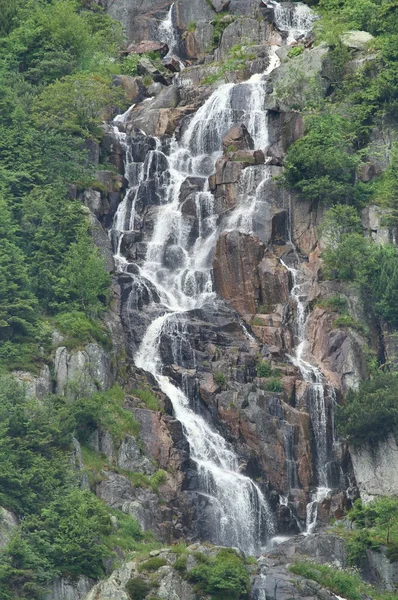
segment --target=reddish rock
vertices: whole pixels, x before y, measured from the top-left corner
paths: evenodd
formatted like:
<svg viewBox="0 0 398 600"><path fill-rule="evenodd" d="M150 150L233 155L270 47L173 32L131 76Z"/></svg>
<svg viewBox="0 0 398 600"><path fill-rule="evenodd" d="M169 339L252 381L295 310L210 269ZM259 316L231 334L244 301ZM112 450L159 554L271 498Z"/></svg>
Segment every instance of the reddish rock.
<svg viewBox="0 0 398 600"><path fill-rule="evenodd" d="M257 268L264 254L264 246L258 239L251 236L237 231L223 233L218 240L213 264L215 287L216 292L227 301L242 315L255 314L258 301L259 278Z"/></svg>
<svg viewBox="0 0 398 600"><path fill-rule="evenodd" d="M224 152L235 152L239 150L252 150L254 146L253 140L245 125L242 124L232 126L230 129L225 135L222 140L223 148Z"/></svg>

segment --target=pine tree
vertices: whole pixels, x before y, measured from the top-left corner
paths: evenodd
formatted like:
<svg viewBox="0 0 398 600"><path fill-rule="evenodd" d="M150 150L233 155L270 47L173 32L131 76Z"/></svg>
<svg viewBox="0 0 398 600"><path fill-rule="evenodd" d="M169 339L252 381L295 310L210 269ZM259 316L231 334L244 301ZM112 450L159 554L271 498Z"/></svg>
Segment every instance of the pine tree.
<svg viewBox="0 0 398 600"><path fill-rule="evenodd" d="M19 341L33 334L37 317L37 302L29 287L29 281L24 256L19 247L15 227L12 223L11 217L4 198L0 197L0 212L1 216L0 223L0 344L8 340Z"/></svg>

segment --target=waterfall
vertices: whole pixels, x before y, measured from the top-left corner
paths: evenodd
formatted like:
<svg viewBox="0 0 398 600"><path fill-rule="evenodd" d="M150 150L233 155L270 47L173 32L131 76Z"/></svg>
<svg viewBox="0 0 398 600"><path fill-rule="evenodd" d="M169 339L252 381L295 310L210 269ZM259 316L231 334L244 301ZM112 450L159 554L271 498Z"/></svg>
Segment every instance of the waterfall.
<svg viewBox="0 0 398 600"><path fill-rule="evenodd" d="M206 538L217 544L236 546L248 554L258 554L275 531L273 515L262 491L252 480L241 473L238 457L223 437L192 408L192 399L166 376L162 356L162 341L172 340L170 352L174 363L184 367L184 354L188 353L193 363L196 355L190 343L188 327L191 311L214 306L216 299L212 286L211 267L217 240L222 230L235 229L253 232L258 208L267 204L262 189L270 177L270 168L265 165L256 169L249 167L244 172L239 203L228 219L220 223L215 210L215 200L208 186L208 177L215 171L215 162L221 154L223 136L235 123L245 123L257 149L265 149L268 144L267 114L264 109L266 76L278 65L275 48L271 48L271 63L264 76L255 76L245 83L220 85L185 125L180 139L173 138L167 144L137 131L131 141L121 134L119 140L125 149L125 166L129 189L115 216L111 233L119 271L131 279L132 290L128 302L129 308L140 311L146 302L147 318L141 343L134 356L136 366L150 373L156 380L160 388L171 400L176 418L181 422L198 475L197 494L205 515ZM151 227L144 228L146 253L132 265L123 253L124 243L141 236L142 224L147 217L149 207L152 216ZM158 27L165 39L173 30L173 5L166 20ZM194 200L187 216L184 206L186 185L192 186ZM144 159L134 140L142 138L146 149ZM169 48L174 50L174 39L170 37ZM135 230L141 223L141 231Z"/></svg>
<svg viewBox="0 0 398 600"><path fill-rule="evenodd" d="M178 36L177 29L174 23L174 18L175 8L174 3L170 6L167 16L164 20L160 22L157 33L157 37L159 41L167 44L169 49L167 54L165 58L170 58L168 57L175 55L177 58L179 54L179 41ZM183 63L181 61L179 66L184 67Z"/></svg>
<svg viewBox="0 0 398 600"><path fill-rule="evenodd" d="M316 14L305 4L301 3L294 4L294 5L286 3L273 3L274 9L275 21L276 25L280 31L287 32L288 35L285 43L290 44L295 40L307 34L312 28L314 23L317 18Z"/></svg>

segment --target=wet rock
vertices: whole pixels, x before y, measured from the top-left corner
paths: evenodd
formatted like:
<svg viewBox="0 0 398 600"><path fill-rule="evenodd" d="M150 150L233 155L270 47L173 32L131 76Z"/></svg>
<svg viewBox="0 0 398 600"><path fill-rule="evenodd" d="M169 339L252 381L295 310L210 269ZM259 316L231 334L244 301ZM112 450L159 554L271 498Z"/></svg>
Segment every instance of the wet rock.
<svg viewBox="0 0 398 600"><path fill-rule="evenodd" d="M224 136L222 140L223 152L235 152L241 150L252 150L254 146L253 140L244 124L240 124L238 125L234 125Z"/></svg>
<svg viewBox="0 0 398 600"><path fill-rule="evenodd" d="M245 167L257 165L264 164L265 160L264 154L262 150L237 150L239 151L229 153L229 157L231 161L241 163L244 169Z"/></svg>
<svg viewBox="0 0 398 600"><path fill-rule="evenodd" d="M297 560L301 556L308 556L317 562L322 563L332 563L338 567L343 568L347 566L347 554L345 546L345 540L340 536L330 533L317 533L310 536L299 536L281 543L274 551L276 555L282 556L291 561Z"/></svg>
<svg viewBox="0 0 398 600"><path fill-rule="evenodd" d="M181 71L181 64L180 60L176 57L172 56L169 56L163 60L163 63L164 67L173 73L176 73Z"/></svg>
<svg viewBox="0 0 398 600"><path fill-rule="evenodd" d="M165 57L169 50L169 48L166 43L149 40L143 40L138 43L132 43L127 47L126 54L139 54L137 55L146 54L152 52L156 52L160 54L161 57Z"/></svg>

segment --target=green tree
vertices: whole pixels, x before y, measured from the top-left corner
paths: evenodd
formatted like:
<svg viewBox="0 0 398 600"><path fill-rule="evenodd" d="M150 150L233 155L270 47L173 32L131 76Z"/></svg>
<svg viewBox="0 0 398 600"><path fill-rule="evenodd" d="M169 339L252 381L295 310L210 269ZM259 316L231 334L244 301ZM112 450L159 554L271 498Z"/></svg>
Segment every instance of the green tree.
<svg viewBox="0 0 398 600"><path fill-rule="evenodd" d="M328 247L336 248L342 240L345 235L350 233L361 234L362 230L361 220L357 211L354 207L343 205L336 205L331 208L325 213L320 230L321 235L323 236Z"/></svg>
<svg viewBox="0 0 398 600"><path fill-rule="evenodd" d="M58 131L80 135L84 137L89 137L98 133L98 127L105 117L106 111L123 102L124 97L121 88L111 86L111 79L102 76L84 73L80 73L62 78L48 86L41 92L34 105L33 118L36 125L44 129L53 129Z"/></svg>
<svg viewBox="0 0 398 600"><path fill-rule="evenodd" d="M325 113L311 116L307 121L307 131L304 137L295 142L289 149L285 161L285 171L283 177L284 184L290 189L297 191L302 198L314 202L345 203L349 204L354 202L355 196L355 174L359 159L352 151L353 136L349 121L337 114L331 113Z"/></svg>
<svg viewBox="0 0 398 600"><path fill-rule="evenodd" d="M15 225L12 221L11 216L4 199L0 197L0 210L1 214L0 229L0 344L11 339L19 341L34 334L37 317L37 301L29 289L30 285L26 267L26 260L18 244Z"/></svg>
<svg viewBox="0 0 398 600"><path fill-rule="evenodd" d="M71 245L65 257L62 276L57 289L60 301L67 306L83 312L89 317L94 317L104 310L109 292L110 277L105 269L104 260L100 255L98 250L94 247L88 234L81 234L77 242Z"/></svg>

